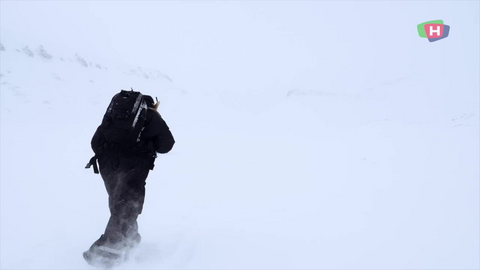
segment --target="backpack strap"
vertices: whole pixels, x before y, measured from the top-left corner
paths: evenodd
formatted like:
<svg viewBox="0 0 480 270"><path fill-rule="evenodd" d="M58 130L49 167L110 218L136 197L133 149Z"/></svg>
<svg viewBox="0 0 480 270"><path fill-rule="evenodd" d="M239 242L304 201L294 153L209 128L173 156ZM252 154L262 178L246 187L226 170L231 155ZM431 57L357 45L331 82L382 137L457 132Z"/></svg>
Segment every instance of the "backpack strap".
<svg viewBox="0 0 480 270"><path fill-rule="evenodd" d="M94 155L87 164L85 168L88 169L92 166L93 166L93 169L95 174L99 174L98 165L97 167L97 162L98 158Z"/></svg>

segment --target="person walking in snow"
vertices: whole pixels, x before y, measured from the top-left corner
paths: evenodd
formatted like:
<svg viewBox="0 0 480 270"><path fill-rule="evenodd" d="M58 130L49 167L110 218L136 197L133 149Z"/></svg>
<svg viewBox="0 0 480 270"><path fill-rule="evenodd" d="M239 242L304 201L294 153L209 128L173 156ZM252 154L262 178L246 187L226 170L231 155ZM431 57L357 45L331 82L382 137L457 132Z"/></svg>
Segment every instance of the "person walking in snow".
<svg viewBox="0 0 480 270"><path fill-rule="evenodd" d="M109 200L110 217L104 232L97 241L92 244L88 251L84 252L84 258L91 264L100 264L108 266L119 260L132 248L140 243L141 237L138 231L137 217L142 213L144 201L146 180L150 170L153 170L157 153L164 154L171 150L175 141L169 128L157 110L159 103L155 104L151 96L143 95L139 92L123 90L113 97L101 124L97 129L91 141L91 146L95 154L86 167L93 166L96 173L100 172L105 185ZM97 165L97 159L99 167L99 171Z"/></svg>

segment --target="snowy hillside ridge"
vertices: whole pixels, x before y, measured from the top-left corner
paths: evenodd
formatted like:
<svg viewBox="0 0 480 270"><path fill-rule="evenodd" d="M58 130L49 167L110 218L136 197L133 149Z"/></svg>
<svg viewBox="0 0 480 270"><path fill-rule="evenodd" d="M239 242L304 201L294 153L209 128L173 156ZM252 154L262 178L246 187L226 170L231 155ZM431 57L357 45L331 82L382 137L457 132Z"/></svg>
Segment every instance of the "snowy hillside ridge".
<svg viewBox="0 0 480 270"><path fill-rule="evenodd" d="M305 90L295 89L287 92L287 97L294 96L333 96L338 95L332 92L327 92L312 90Z"/></svg>
<svg viewBox="0 0 480 270"><path fill-rule="evenodd" d="M7 48L0 42L0 51L3 53L7 53L11 51L15 51L17 53L23 54L31 58L38 58L46 62L60 61L65 62L69 62L73 64L77 64L85 68L92 68L102 70L108 70L108 67L97 62L97 61L83 57L77 53L68 56L60 55L55 56L50 53L45 49L43 45L33 47L27 45L21 48ZM135 76L138 76L145 79L151 79L156 80L161 79L165 79L171 82L174 82L169 76L159 71L159 70L143 68L138 66L134 68L125 68L124 74Z"/></svg>

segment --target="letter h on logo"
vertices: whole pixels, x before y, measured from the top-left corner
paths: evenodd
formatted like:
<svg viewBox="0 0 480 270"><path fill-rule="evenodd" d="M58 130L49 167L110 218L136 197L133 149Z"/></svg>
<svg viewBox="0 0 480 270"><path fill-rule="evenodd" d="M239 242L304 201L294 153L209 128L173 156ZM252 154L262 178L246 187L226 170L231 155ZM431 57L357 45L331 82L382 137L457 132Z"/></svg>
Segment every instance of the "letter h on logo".
<svg viewBox="0 0 480 270"><path fill-rule="evenodd" d="M424 27L427 37L428 38L440 38L443 36L444 32L444 25L442 24L426 24Z"/></svg>

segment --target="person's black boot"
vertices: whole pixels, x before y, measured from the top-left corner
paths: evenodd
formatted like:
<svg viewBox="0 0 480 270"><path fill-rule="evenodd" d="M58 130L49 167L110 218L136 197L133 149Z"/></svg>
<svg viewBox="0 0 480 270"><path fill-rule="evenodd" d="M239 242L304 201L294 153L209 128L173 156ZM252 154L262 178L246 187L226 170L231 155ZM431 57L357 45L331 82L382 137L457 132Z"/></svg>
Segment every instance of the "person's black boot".
<svg viewBox="0 0 480 270"><path fill-rule="evenodd" d="M109 268L114 266L120 263L125 260L126 256L127 250L123 244L113 244L109 242L103 234L98 240L93 243L89 250L85 251L83 254L84 259L91 265L97 267L105 267Z"/></svg>
<svg viewBox="0 0 480 270"><path fill-rule="evenodd" d="M132 236L128 239L128 243L129 243L128 245L130 249L131 249L137 246L141 243L141 239L142 239L140 234L138 233L136 233L136 234Z"/></svg>

